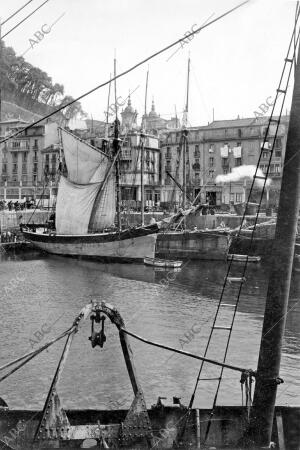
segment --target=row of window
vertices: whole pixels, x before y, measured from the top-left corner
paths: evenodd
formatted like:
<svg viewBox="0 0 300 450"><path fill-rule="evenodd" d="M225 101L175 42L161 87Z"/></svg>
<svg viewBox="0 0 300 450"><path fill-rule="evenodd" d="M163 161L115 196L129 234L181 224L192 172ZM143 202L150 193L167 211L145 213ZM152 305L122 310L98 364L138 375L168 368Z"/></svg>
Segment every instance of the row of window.
<svg viewBox="0 0 300 450"><path fill-rule="evenodd" d="M25 151L26 152L23 152L21 157L23 162L27 162L28 160L28 156L29 152ZM12 161L13 163L17 163L19 158L18 157L18 153L12 153ZM34 151L33 156L33 160L37 160L38 158L38 152L36 151Z"/></svg>
<svg viewBox="0 0 300 450"><path fill-rule="evenodd" d="M265 159L269 159L270 155L270 152L266 151L263 151L262 154L262 158ZM281 158L282 154L282 150L276 150L276 148L274 154L276 158Z"/></svg>
<svg viewBox="0 0 300 450"><path fill-rule="evenodd" d="M52 162L56 162L57 158L57 154L53 153L52 155L51 153L51 160ZM45 157L45 161L48 165L49 164L50 158L50 154L46 154Z"/></svg>
<svg viewBox="0 0 300 450"><path fill-rule="evenodd" d="M243 200L243 194L241 193L230 193L230 201L233 202L241 203ZM225 204L225 201L224 202Z"/></svg>
<svg viewBox="0 0 300 450"><path fill-rule="evenodd" d="M281 172L281 165L279 164L271 164L270 167L269 173L275 173L280 174ZM260 167L263 172L266 173L268 168L268 165L261 164Z"/></svg>
<svg viewBox="0 0 300 450"><path fill-rule="evenodd" d="M277 137L274 142L275 155L277 157L281 157L282 149L282 139L281 137ZM228 147L229 150L231 146L234 147L241 147L243 142L239 141L234 144L230 145L228 142L224 142L224 144L220 146L223 147ZM195 145L194 152L194 157L200 157L200 154L199 145ZM167 147L166 155L166 159L171 159L172 156L171 147ZM208 149L209 153L213 153L215 150L215 144L210 144ZM271 147L273 143L270 139L267 139L265 143L266 147L267 146ZM177 147L177 152L179 152L181 147ZM265 152L266 155L269 152ZM263 156L266 157L268 156Z"/></svg>
<svg viewBox="0 0 300 450"><path fill-rule="evenodd" d="M198 141L201 137L201 135L200 131L189 131L188 136L190 140ZM172 133L169 137L172 143L173 142L177 142L179 141L181 137L181 133ZM242 138L242 129L237 128L235 136L237 136L238 138ZM228 137L228 129L224 129L224 135ZM229 130L232 134L232 129L230 129Z"/></svg>
<svg viewBox="0 0 300 450"><path fill-rule="evenodd" d="M31 181L32 181L33 184L37 183L38 179L36 174L35 174L31 177L26 175L22 175L21 179L22 183L27 183ZM11 182L17 183L19 182L18 177L17 175L13 175L10 179ZM8 181L8 176L6 175L2 175L2 182Z"/></svg>
<svg viewBox="0 0 300 450"><path fill-rule="evenodd" d="M13 163L12 168L12 173L14 174L18 173L18 165L17 163ZM35 163L33 165L33 173L37 173L38 171L38 165L39 164ZM22 164L22 172L25 173L27 172L28 168L27 164ZM7 173L7 163L6 163L2 165L2 173Z"/></svg>
<svg viewBox="0 0 300 450"><path fill-rule="evenodd" d="M9 144L9 148L16 149L30 149L30 141L28 140L18 140L14 141L11 141ZM38 148L38 139L34 139L33 148Z"/></svg>
<svg viewBox="0 0 300 450"><path fill-rule="evenodd" d="M168 146L166 149L165 159L171 159L172 157L172 152L171 147ZM200 157L200 154L199 145L195 145L194 148L194 157ZM180 147L177 147L177 157L180 153ZM187 147L187 152L189 148L190 147Z"/></svg>

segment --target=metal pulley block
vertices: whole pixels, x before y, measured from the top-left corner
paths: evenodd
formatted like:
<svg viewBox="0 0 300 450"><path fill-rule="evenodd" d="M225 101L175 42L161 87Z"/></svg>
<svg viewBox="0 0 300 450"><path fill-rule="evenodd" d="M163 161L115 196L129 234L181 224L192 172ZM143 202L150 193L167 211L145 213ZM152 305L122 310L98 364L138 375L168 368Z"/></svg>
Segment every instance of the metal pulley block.
<svg viewBox="0 0 300 450"><path fill-rule="evenodd" d="M93 348L98 345L102 348L106 340L106 336L104 330L104 322L106 318L102 315L101 317L100 312L101 311L96 310L96 313L91 315L90 317L91 321L91 337L90 335L89 339L91 342ZM101 328L99 331L95 331L95 323L101 323Z"/></svg>

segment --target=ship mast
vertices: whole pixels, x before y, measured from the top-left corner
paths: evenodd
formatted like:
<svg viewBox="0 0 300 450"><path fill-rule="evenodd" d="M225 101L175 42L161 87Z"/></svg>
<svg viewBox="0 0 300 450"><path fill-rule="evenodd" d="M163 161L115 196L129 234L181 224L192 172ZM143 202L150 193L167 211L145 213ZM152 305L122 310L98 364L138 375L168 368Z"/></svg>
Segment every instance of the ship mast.
<svg viewBox="0 0 300 450"><path fill-rule="evenodd" d="M105 131L105 135L104 139L105 145L105 150L108 146L109 136L109 115L110 103L111 85L111 81L109 84L107 102L106 118ZM111 78L111 73L110 75L110 80Z"/></svg>
<svg viewBox="0 0 300 450"><path fill-rule="evenodd" d="M257 445L270 445L276 397L277 387L282 381L279 377L282 344L284 335L286 316L288 312L288 304L298 218L300 194L300 128L299 124L300 108L300 46L299 48L295 74L295 78L285 156L283 168L282 181L274 243L272 254L272 263L267 294L259 357L253 406L250 418L250 426L245 437Z"/></svg>
<svg viewBox="0 0 300 450"><path fill-rule="evenodd" d="M186 207L186 160L188 145L187 137L188 135L187 125L188 121L189 96L189 89L190 67L190 56L188 59L187 82L186 100L185 109L183 115L183 121L182 130L181 143L183 151L183 182L182 184L183 190L182 209L184 210Z"/></svg>
<svg viewBox="0 0 300 450"><path fill-rule="evenodd" d="M120 177L120 173L119 150L120 145L119 132L119 125L120 123L118 119L118 108L117 99L116 76L116 56L114 59L114 84L115 106L115 113L116 115L114 127L114 138L113 142L114 154L118 156L116 160L116 176L117 198L117 203L116 207L117 217L117 227L120 232L122 228L121 219L121 200Z"/></svg>
<svg viewBox="0 0 300 450"><path fill-rule="evenodd" d="M145 142L145 121L147 110L147 100L148 82L149 70L147 70L146 81L145 93L144 108L144 116L142 120L141 139L141 183L140 181L141 187L140 185L141 191L141 226L144 226L144 173L144 164Z"/></svg>

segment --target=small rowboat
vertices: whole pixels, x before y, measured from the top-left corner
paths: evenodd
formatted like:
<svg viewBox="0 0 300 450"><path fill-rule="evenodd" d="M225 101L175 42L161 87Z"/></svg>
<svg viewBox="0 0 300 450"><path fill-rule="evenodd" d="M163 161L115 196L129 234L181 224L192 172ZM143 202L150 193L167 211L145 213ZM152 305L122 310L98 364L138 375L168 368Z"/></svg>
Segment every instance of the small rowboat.
<svg viewBox="0 0 300 450"><path fill-rule="evenodd" d="M177 260L170 260L154 258L153 258L148 257L144 258L144 264L162 268L178 268L182 266L183 261Z"/></svg>
<svg viewBox="0 0 300 450"><path fill-rule="evenodd" d="M245 262L246 260L249 262L260 262L261 258L260 256L252 256L241 254L228 254L227 256L227 260L231 260Z"/></svg>

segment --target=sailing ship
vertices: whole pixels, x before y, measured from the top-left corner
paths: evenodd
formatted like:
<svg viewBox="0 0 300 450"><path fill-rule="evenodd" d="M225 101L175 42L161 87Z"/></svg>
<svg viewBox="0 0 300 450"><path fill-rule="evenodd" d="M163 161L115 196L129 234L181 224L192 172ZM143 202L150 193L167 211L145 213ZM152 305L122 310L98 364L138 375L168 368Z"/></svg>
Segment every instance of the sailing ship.
<svg viewBox="0 0 300 450"><path fill-rule="evenodd" d="M143 261L145 257L154 258L157 234L159 227L159 223L124 230L119 226L117 230L114 224L116 212L116 199L115 164L117 160L119 150L112 156L89 144L65 129L60 128L61 139L67 170L67 178L61 173L58 189L55 219L55 230L45 231L44 227L33 229L22 228L25 239L37 247L47 252L60 255L106 259L110 260ZM119 141L115 142L119 148Z"/></svg>
<svg viewBox="0 0 300 450"><path fill-rule="evenodd" d="M288 302L300 197L300 131L299 127L300 103L300 54L299 50L284 166L275 237L276 243L272 259L258 365L256 370L230 364L226 360L228 340L224 359L215 361L207 356L207 347L203 357L195 354L144 338L128 330L120 313L116 308L105 302L93 302L86 305L75 318L71 326L59 336L40 347L2 366L0 371L9 371L0 378L0 382L22 367L33 358L56 342L66 337L66 341L42 411L11 410L4 400L0 398L1 447L6 449L23 448L29 449L46 448L92 448L163 449L180 448L184 449L217 448L243 449L274 448L298 450L300 437L300 407L275 406L277 389L283 381L279 376L281 352ZM102 348L106 341L104 322L106 316L118 328L121 346L133 392L133 400L129 410L120 409L106 410L64 410L56 389L74 337L79 330L79 325L89 316L91 320L91 334L89 338L92 348L98 347ZM151 408L147 408L144 394L135 367L129 337L136 339L146 344L201 361L201 366L195 388L197 388L203 364L211 364L222 370L217 380L219 387L224 369L239 373L241 385L245 390L246 406L217 406L215 400L212 409L193 407L195 390L188 406L182 405L179 397L173 397L173 405L165 405L161 396ZM242 277L225 277L228 284L237 283L241 286L246 280L244 270ZM216 324L211 330L230 330ZM253 402L251 393L255 380L255 388ZM225 287L224 283L216 319Z"/></svg>
<svg viewBox="0 0 300 450"><path fill-rule="evenodd" d="M42 411L10 410L4 400L0 399L0 424L2 449L21 448L25 449L50 448L96 448L163 449L180 448L184 449L215 448L223 449L262 448L299 449L300 433L300 407L275 406L277 390L283 381L279 376L282 341L284 333L288 302L300 198L300 129L299 125L300 105L300 48L298 54L292 103L275 237L274 253L272 257L258 365L257 370L232 365L226 361L229 339L223 360L213 360L207 356L207 346L203 357L144 338L128 330L119 311L111 305L104 302L91 302L83 308L68 329L56 338L40 347L0 367L0 371L9 370L0 380L5 379L54 343L66 337L66 341ZM64 410L57 392L58 383L75 334L79 331L79 325L89 316L91 320L90 346L102 348L106 341L104 322L105 316L118 328L121 346L133 392L133 400L129 410ZM165 405L161 396L151 408L147 408L144 394L138 378L128 337L136 339L146 344L201 361L201 365L195 388L197 388L203 364L212 364L220 369L216 399L224 369L239 373L241 385L245 390L246 406L216 406L216 401L211 409L200 409L193 406L195 390L187 407L182 405L178 397L173 397L173 405ZM246 262L242 276L229 277L234 258L230 263L215 317L217 317L226 283L239 283L239 295L245 279ZM296 60L296 47L293 56L286 58L285 63L291 67ZM232 331L232 327L222 327L214 323L212 331L217 330ZM254 380L255 386L253 404L251 396ZM290 47L297 32L295 26ZM233 320L237 309L236 305Z"/></svg>

